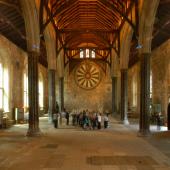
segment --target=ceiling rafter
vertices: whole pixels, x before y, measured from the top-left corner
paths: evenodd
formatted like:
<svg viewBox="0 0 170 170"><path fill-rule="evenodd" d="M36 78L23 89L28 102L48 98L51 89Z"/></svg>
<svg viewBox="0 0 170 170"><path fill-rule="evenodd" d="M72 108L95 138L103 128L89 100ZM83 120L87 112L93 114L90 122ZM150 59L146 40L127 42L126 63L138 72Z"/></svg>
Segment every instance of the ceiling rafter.
<svg viewBox="0 0 170 170"><path fill-rule="evenodd" d="M49 9L48 18L46 23L47 25L50 19L56 30L56 32L59 38L62 39L62 48L66 48L80 46L82 44L91 44L92 47L104 48L106 47L115 49L116 52L119 56L120 50L120 35L119 33L125 21L131 25L134 30L136 28L134 23L132 22L132 18L129 15L132 9L135 4L136 0L111 0L113 1L107 0L57 0L59 1L50 0L52 8L48 7Z"/></svg>
<svg viewBox="0 0 170 170"><path fill-rule="evenodd" d="M128 15L125 15L127 14L120 11L118 10L120 9L118 9L112 4L107 0L98 0L105 5L107 7L113 10L113 11L117 11L119 15L125 19L132 27L134 30L135 28L135 27L131 20L128 18ZM134 3L133 0L132 2Z"/></svg>
<svg viewBox="0 0 170 170"><path fill-rule="evenodd" d="M6 6L14 9L22 16L22 14L20 9L18 5L19 4L12 3L7 1L1 0L0 0L0 4L2 4Z"/></svg>
<svg viewBox="0 0 170 170"><path fill-rule="evenodd" d="M76 2L78 1L76 0L69 0L68 2L64 3L65 4L60 7L61 8L57 8L57 10L53 13L50 12L50 8L48 13L49 15L49 17L45 24L44 23L43 30L44 30L48 24L52 21L55 16L63 10L67 10L70 6L70 5L75 3Z"/></svg>

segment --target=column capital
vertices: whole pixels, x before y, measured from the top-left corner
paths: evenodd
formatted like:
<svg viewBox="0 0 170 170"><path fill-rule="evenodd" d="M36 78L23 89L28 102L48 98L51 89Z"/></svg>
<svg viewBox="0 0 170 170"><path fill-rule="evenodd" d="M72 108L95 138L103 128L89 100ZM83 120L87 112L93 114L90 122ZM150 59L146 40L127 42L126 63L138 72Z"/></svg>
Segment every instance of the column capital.
<svg viewBox="0 0 170 170"><path fill-rule="evenodd" d="M140 60L142 57L150 57L151 56L151 52L147 52L143 53L140 53L139 56Z"/></svg>
<svg viewBox="0 0 170 170"><path fill-rule="evenodd" d="M28 57L31 55L34 56L40 56L40 52L36 51L27 51Z"/></svg>

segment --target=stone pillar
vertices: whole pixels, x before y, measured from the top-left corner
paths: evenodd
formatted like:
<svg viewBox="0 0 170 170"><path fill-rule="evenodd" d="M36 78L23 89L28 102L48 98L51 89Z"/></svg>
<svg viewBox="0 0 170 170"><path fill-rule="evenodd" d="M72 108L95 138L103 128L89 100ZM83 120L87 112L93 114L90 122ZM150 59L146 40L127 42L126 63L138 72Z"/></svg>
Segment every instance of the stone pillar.
<svg viewBox="0 0 170 170"><path fill-rule="evenodd" d="M116 112L117 111L116 106L116 87L117 81L117 77L112 77L112 114L114 115Z"/></svg>
<svg viewBox="0 0 170 170"><path fill-rule="evenodd" d="M128 95L127 97L128 91L128 69L121 69L121 109L120 107L121 115L121 119L124 124L129 124L128 119L127 110L128 112Z"/></svg>
<svg viewBox="0 0 170 170"><path fill-rule="evenodd" d="M150 55L152 54L148 53L143 53L145 54L142 54L140 59L141 77L141 85L140 92L141 90L140 97L140 120L139 131L139 135L144 136L145 136L149 135L150 131L149 126L150 128L149 116L150 96Z"/></svg>
<svg viewBox="0 0 170 170"><path fill-rule="evenodd" d="M60 112L63 111L64 107L64 77L60 77L59 80L59 108Z"/></svg>
<svg viewBox="0 0 170 170"><path fill-rule="evenodd" d="M53 69L49 69L48 72L48 87L49 91L48 89L49 93L48 92L49 96L49 109L48 114L49 118L49 122L52 122L52 118L55 111L56 96L55 93L55 72L57 72Z"/></svg>
<svg viewBox="0 0 170 170"><path fill-rule="evenodd" d="M29 126L27 134L27 136L38 136L40 135L39 122L39 116L38 111L39 106L38 85L38 63L39 53L35 52L29 52L28 55L28 76L29 98Z"/></svg>

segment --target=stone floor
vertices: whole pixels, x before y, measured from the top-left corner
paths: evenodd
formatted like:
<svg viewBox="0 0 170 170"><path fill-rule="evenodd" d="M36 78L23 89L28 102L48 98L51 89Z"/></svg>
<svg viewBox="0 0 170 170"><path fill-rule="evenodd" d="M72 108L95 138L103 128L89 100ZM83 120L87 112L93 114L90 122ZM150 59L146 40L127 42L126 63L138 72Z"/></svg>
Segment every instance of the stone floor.
<svg viewBox="0 0 170 170"><path fill-rule="evenodd" d="M40 118L40 127L43 134L41 137L31 138L25 136L28 127L26 124L22 125L18 125L6 130L0 130L0 170L170 170L170 137L169 132L154 132L151 136L146 138L138 137L136 126L132 125L124 126L114 119L111 119L111 123L109 129L103 130L83 130L79 127L67 126L63 125L58 129L54 129L52 125L48 124L47 118Z"/></svg>

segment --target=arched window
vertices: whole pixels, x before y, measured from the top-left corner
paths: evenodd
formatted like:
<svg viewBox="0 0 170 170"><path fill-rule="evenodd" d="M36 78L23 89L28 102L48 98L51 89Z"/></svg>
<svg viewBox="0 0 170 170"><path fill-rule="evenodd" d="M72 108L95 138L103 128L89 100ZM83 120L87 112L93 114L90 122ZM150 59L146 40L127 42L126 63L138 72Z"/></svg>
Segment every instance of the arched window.
<svg viewBox="0 0 170 170"><path fill-rule="evenodd" d="M0 109L4 108L3 107L3 96L4 92L3 83L3 67L1 62L0 65Z"/></svg>
<svg viewBox="0 0 170 170"><path fill-rule="evenodd" d="M137 79L135 75L133 76L132 85L132 90L133 96L132 105L133 107L137 106Z"/></svg>
<svg viewBox="0 0 170 170"><path fill-rule="evenodd" d="M41 110L44 106L44 90L43 77L41 71L40 73L39 76L40 74L39 79L39 106Z"/></svg>
<svg viewBox="0 0 170 170"><path fill-rule="evenodd" d="M28 79L27 68L25 68L24 75L24 108L28 108L29 104L28 93Z"/></svg>
<svg viewBox="0 0 170 170"><path fill-rule="evenodd" d="M90 57L89 50L90 49L86 49L86 58L89 58Z"/></svg>
<svg viewBox="0 0 170 170"><path fill-rule="evenodd" d="M95 58L95 52L96 51L92 50L92 58Z"/></svg>
<svg viewBox="0 0 170 170"><path fill-rule="evenodd" d="M9 76L8 69L5 67L4 66L2 62L0 62L0 109L3 109L5 111L9 111Z"/></svg>
<svg viewBox="0 0 170 170"><path fill-rule="evenodd" d="M84 53L83 50L80 50L80 58L83 58L84 57Z"/></svg>
<svg viewBox="0 0 170 170"><path fill-rule="evenodd" d="M152 98L152 70L150 73L150 98Z"/></svg>
<svg viewBox="0 0 170 170"><path fill-rule="evenodd" d="M95 58L96 56L95 57L96 53L95 55L95 50L85 49L84 50L80 49L80 58Z"/></svg>

